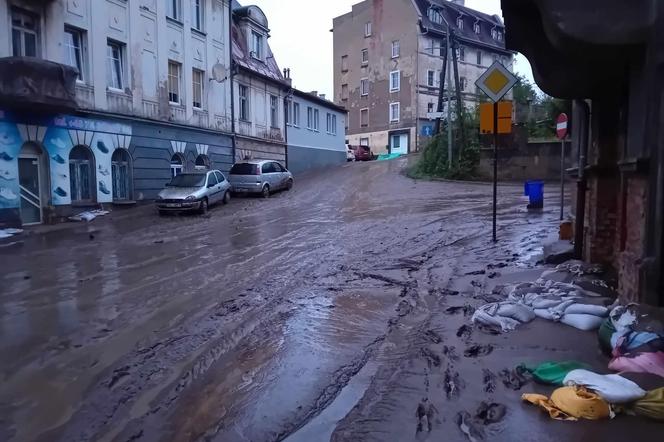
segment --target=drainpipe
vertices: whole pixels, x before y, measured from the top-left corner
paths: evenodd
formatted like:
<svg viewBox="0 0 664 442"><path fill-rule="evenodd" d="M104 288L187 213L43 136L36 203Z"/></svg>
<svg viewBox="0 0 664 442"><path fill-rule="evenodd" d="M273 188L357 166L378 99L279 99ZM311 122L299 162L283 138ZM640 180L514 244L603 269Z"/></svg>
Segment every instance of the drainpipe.
<svg viewBox="0 0 664 442"><path fill-rule="evenodd" d="M579 153L578 160L577 197L575 232L574 255L576 259L583 259L583 253L586 195L587 183L585 173L588 151L590 132L590 120L591 114L589 104L584 100L578 99L573 102L573 109L575 133L574 140Z"/></svg>
<svg viewBox="0 0 664 442"><path fill-rule="evenodd" d="M230 69L229 79L230 85L231 113L231 134L233 163L235 163L237 157L236 154L236 135L235 118L234 87L235 65L233 58L232 28L233 12L232 0L228 0L229 8L229 12L228 17L229 21L228 28L228 41Z"/></svg>

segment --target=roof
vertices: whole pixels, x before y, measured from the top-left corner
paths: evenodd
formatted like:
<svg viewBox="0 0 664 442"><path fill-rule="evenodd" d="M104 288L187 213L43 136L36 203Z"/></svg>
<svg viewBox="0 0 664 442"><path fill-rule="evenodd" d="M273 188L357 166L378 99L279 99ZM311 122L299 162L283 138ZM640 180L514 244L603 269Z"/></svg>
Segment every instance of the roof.
<svg viewBox="0 0 664 442"><path fill-rule="evenodd" d="M338 105L333 102L313 94L296 89L292 89L293 96L294 95L304 99L312 101L320 105L339 112L344 113L348 113L347 109L343 107Z"/></svg>
<svg viewBox="0 0 664 442"><path fill-rule="evenodd" d="M267 40L265 40L265 61L256 59L251 56L246 39L241 31L238 21L251 10L252 6L245 7L241 7L237 1L233 1L233 20L231 32L232 34L232 52L233 62L240 67L251 73L255 73L267 80L271 80L284 86L289 86L288 82L285 80Z"/></svg>
<svg viewBox="0 0 664 442"><path fill-rule="evenodd" d="M444 21L442 25L431 21L428 16L428 11L430 7L437 7L441 12L444 18L449 24L452 32L461 40L483 46L488 46L500 51L509 52L505 47L504 34L504 25L500 17L489 15L447 0L414 0L421 16L421 26L435 32L445 35L447 32L447 27ZM503 34L503 41L497 41L492 36L491 31L494 27L500 30ZM457 25L457 19L462 15L464 22L464 26L461 30ZM477 34L474 30L474 24L478 21L481 23L480 34Z"/></svg>

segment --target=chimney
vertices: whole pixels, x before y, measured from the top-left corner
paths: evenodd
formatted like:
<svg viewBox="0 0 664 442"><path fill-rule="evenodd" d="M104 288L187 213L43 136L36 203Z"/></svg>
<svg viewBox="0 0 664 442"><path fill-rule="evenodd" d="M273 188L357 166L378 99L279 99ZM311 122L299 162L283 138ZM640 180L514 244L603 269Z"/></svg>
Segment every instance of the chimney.
<svg viewBox="0 0 664 442"><path fill-rule="evenodd" d="M326 99L326 94L319 94L319 98L324 99Z"/></svg>
<svg viewBox="0 0 664 442"><path fill-rule="evenodd" d="M316 96L318 96L318 91L311 91L310 94Z"/></svg>
<svg viewBox="0 0 664 442"><path fill-rule="evenodd" d="M465 0L449 0L453 3L463 6L465 6Z"/></svg>
<svg viewBox="0 0 664 442"><path fill-rule="evenodd" d="M291 71L291 69L289 68L284 68L283 73L284 78L288 84L292 86Z"/></svg>

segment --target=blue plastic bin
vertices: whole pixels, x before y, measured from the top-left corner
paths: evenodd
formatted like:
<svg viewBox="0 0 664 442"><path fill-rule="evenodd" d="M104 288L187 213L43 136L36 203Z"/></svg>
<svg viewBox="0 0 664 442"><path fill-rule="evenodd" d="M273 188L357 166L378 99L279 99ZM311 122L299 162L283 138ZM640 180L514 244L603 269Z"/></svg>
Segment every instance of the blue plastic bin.
<svg viewBox="0 0 664 442"><path fill-rule="evenodd" d="M526 182L524 186L524 191L525 195L529 197L529 203L528 208L543 208L543 198L544 182L539 180L532 180Z"/></svg>

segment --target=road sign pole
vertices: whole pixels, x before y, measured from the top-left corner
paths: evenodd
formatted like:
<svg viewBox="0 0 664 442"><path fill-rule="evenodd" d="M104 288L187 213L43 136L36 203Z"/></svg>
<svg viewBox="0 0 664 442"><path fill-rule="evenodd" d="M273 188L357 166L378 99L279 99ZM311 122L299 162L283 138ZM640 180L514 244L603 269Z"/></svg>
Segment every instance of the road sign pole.
<svg viewBox="0 0 664 442"><path fill-rule="evenodd" d="M497 243L497 187L498 157L498 102L495 102L493 115L494 119L493 129L494 137L494 159L493 182L493 241Z"/></svg>
<svg viewBox="0 0 664 442"><path fill-rule="evenodd" d="M565 185L564 181L565 169L565 142L564 138L561 142L561 160L560 183L561 191L560 198L560 220L563 221L564 217L564 203Z"/></svg>

